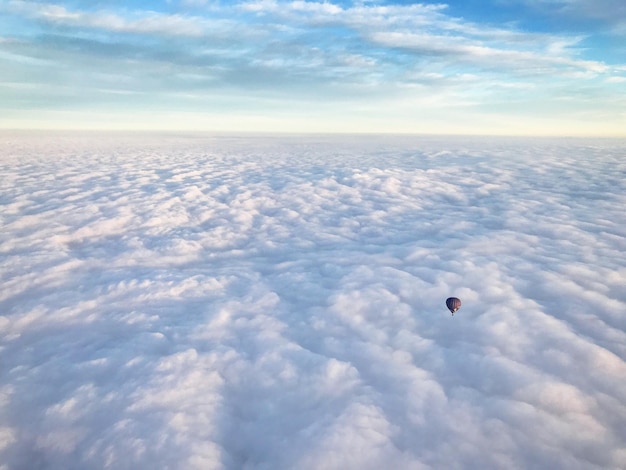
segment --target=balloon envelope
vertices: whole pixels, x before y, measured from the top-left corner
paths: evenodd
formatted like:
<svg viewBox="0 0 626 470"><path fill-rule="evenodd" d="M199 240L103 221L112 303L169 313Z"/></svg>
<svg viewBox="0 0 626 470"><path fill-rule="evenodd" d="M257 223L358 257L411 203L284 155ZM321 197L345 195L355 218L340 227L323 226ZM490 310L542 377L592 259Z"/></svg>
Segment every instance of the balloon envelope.
<svg viewBox="0 0 626 470"><path fill-rule="evenodd" d="M447 307L451 312L453 315L461 306L461 300L455 297L451 297L446 300L446 305Z"/></svg>

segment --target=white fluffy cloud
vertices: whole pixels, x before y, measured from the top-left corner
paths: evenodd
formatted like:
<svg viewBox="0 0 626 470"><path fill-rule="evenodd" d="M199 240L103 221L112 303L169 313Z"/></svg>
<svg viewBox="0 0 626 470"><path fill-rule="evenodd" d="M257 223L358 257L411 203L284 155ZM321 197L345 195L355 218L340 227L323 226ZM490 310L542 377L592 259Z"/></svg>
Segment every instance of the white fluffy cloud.
<svg viewBox="0 0 626 470"><path fill-rule="evenodd" d="M4 135L0 159L2 219L0 317L0 461L5 468L275 468L556 468L565 469L625 467L626 375L625 292L624 145L617 141L482 140L374 137L350 138L67 137ZM458 314L451 318L443 302L452 294L465 302Z"/></svg>

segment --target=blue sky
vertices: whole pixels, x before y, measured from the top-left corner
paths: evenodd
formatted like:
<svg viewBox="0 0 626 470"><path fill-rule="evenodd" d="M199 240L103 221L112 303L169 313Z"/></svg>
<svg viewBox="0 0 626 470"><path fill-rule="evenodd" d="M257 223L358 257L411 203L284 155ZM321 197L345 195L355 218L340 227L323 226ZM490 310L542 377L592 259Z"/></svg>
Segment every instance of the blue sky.
<svg viewBox="0 0 626 470"><path fill-rule="evenodd" d="M57 2L10 0L0 3L0 128L49 128L301 132L360 132L626 136L626 4L621 0L517 0L429 2L341 1L328 2L261 0L225 2L206 0L134 1L64 1Z"/></svg>

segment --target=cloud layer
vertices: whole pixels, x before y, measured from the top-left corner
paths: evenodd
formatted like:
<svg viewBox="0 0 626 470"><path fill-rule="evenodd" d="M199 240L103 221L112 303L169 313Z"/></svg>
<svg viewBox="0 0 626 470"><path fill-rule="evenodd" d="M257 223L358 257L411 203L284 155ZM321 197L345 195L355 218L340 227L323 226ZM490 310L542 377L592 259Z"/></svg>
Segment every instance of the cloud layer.
<svg viewBox="0 0 626 470"><path fill-rule="evenodd" d="M562 469L621 468L626 465L626 327L624 282L626 278L624 144L617 141L485 140L383 137L333 138L154 136L35 136L4 133L0 161L2 215L0 332L0 461L4 468L251 468L549 468ZM462 298L464 307L452 318L443 304L450 294Z"/></svg>

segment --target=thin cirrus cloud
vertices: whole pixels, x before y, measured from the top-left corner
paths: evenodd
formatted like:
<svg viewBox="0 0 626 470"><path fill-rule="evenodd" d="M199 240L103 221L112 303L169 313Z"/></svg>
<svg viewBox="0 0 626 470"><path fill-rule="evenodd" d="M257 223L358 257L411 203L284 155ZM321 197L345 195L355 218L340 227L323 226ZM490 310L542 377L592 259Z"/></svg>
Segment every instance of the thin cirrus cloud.
<svg viewBox="0 0 626 470"><path fill-rule="evenodd" d="M126 16L105 10L86 11L72 10L62 5L52 4L44 4L20 1L12 1L10 5L10 11L40 21L60 26L108 31L112 33L124 33L147 34L170 36L204 36L209 29L214 29L217 23L204 18L190 16L179 14L166 14L148 10L131 12Z"/></svg>
<svg viewBox="0 0 626 470"><path fill-rule="evenodd" d="M621 0L516 0L505 0L507 3L527 5L538 10L555 14L564 14L570 17L588 20L601 20L613 25L623 27L626 22L626 5Z"/></svg>
<svg viewBox="0 0 626 470"><path fill-rule="evenodd" d="M623 96L620 92L626 71L620 61L596 57L588 42L594 32L534 28L520 20L500 24L486 18L465 18L453 5L344 2L267 1L233 3L195 2L152 4L133 3L122 8L112 4L57 3L12 1L2 7L6 32L1 41L0 60L7 65L0 79L0 93L11 106L0 125L26 127L30 117L59 113L76 116L109 113L123 126L131 122L144 127L171 125L171 120L158 124L158 117L175 112L186 114L201 127L212 123L253 117L257 124L244 130L268 130L415 131L475 130L517 133L516 124L525 123L525 129L542 128L549 122L557 134L567 128L576 132L619 134ZM15 83L28 83L41 90L31 95L16 89ZM437 84L414 81L415 76L440 76ZM590 118L601 113L605 118L604 126ZM471 86L459 77L477 76ZM511 89L531 91L514 95L502 91ZM275 122L283 122L282 129L271 128ZM67 106L50 106L51 102L65 102ZM497 122L508 123L498 128L489 127ZM133 98L119 101L115 94ZM511 102L509 111L501 104ZM423 109L426 102L437 103Z"/></svg>

